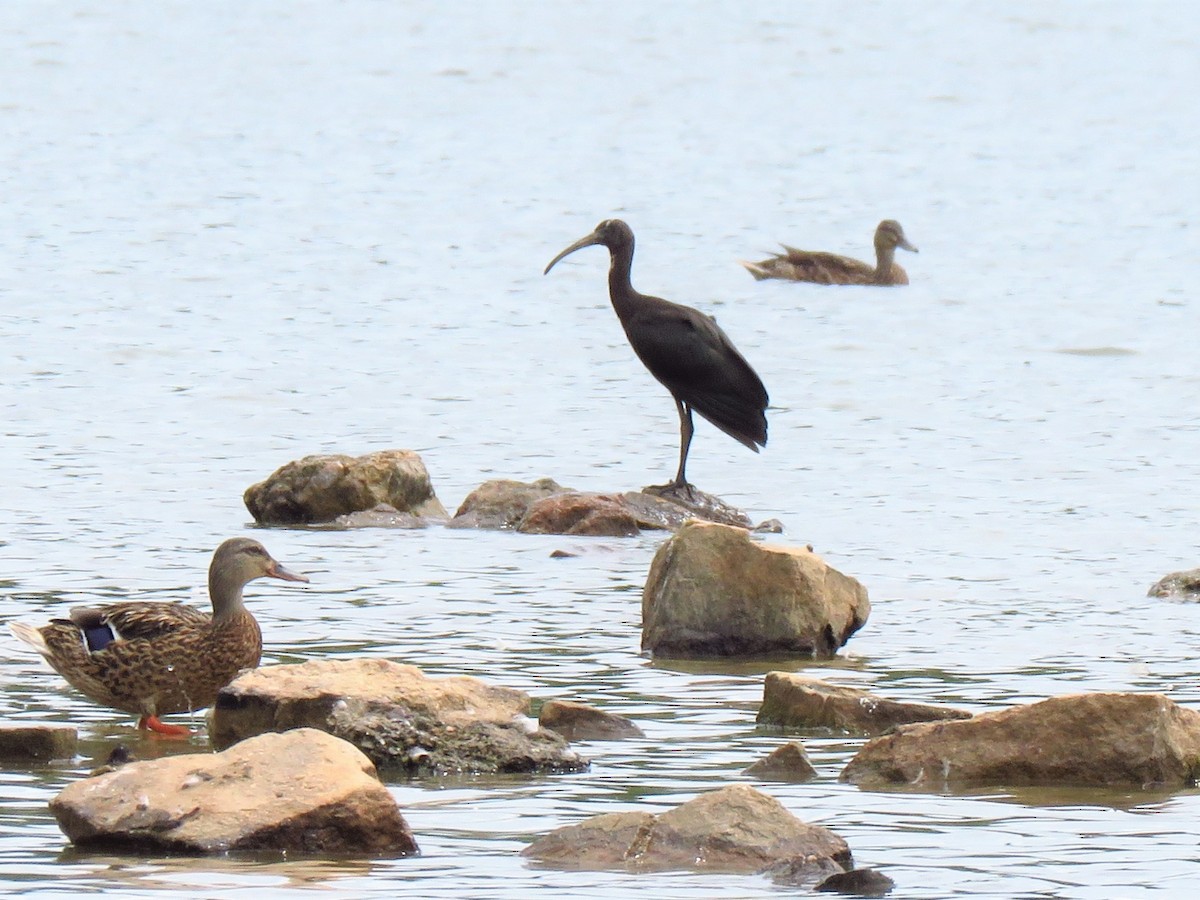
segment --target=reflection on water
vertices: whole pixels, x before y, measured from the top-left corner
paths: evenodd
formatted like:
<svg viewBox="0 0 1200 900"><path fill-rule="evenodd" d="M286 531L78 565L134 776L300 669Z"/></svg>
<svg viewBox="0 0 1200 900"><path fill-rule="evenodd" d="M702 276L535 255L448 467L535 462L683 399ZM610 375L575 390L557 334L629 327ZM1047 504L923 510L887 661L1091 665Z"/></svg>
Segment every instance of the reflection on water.
<svg viewBox="0 0 1200 900"><path fill-rule="evenodd" d="M203 742L148 742L121 716L88 703L13 641L0 641L0 708L7 721L71 722L82 729L83 751L72 763L0 771L0 867L24 892L243 895L255 891L427 897L777 896L766 879L533 871L515 855L534 835L603 811L667 808L730 781L789 736L754 726L765 671L779 667L907 699L983 710L1085 689L1159 691L1194 705L1199 607L1144 597L1161 574L1197 565L1191 485L1200 477L1192 200L1200 26L1186 5L1041 4L750 8L719 1L697 6L492 3L465 16L432 3L329 5L91 5L49 20L24 3L0 5L5 204L0 219L0 617L40 621L76 605L128 598L207 600L203 579L213 547L248 527L241 491L283 463L309 453L409 448L420 452L448 509L487 477L553 478L581 489L630 489L662 478L678 451L674 406L632 355L604 294L602 259L570 258L551 281L540 270L566 240L617 214L639 234L634 285L716 315L771 391L770 444L756 457L699 422L688 468L700 487L787 529L772 541L807 545L870 589L872 617L836 661L654 662L640 655L640 590L661 534L623 540L426 530L258 532L273 553L313 579L303 594L255 583L246 596L264 630L266 663L371 655L416 664L432 675L473 674L547 698L581 699L637 720L645 739L582 745L590 772L551 779L392 784L424 853L401 861L127 859L66 850L45 803L123 742L139 757L204 750ZM1196 793L1107 795L1049 791L943 795L859 791L836 780L861 740L817 732L802 736L820 776L811 783L762 785L797 814L842 833L860 863L885 869L900 896L1123 896L1182 891L1195 882ZM882 290L754 282L735 262L783 242L861 255L860 234L893 215L921 238L907 288Z"/></svg>

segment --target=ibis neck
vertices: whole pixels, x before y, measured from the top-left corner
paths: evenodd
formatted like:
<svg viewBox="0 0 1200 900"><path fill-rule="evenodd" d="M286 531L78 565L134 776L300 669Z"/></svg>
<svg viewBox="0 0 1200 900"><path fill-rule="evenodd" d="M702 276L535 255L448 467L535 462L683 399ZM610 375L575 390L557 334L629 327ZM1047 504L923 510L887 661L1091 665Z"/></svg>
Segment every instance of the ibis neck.
<svg viewBox="0 0 1200 900"><path fill-rule="evenodd" d="M609 276L610 299L619 317L623 316L626 312L631 310L632 300L636 293L631 285L631 272L633 253L634 248L632 242L626 245L610 249L611 262Z"/></svg>

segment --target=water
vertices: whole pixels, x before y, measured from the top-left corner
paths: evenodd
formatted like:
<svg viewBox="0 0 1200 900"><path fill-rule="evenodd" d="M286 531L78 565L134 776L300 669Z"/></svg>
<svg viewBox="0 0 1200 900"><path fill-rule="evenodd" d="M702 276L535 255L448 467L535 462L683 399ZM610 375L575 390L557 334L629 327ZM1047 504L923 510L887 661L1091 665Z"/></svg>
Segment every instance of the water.
<svg viewBox="0 0 1200 900"><path fill-rule="evenodd" d="M1198 565L1194 530L1200 442L1194 277L1200 21L1187 3L941 5L352 3L149 3L0 6L0 246L0 615L38 621L80 602L180 596L198 602L211 549L249 524L240 493L284 462L312 452L420 451L448 508L488 477L552 477L581 489L625 489L666 480L675 466L677 420L669 398L633 358L605 298L603 250L581 251L543 278L544 264L603 217L621 215L638 233L635 285L716 314L771 390L770 446L757 458L701 422L688 472L697 485L785 528L870 589L873 616L834 662L767 666L654 664L639 655L641 585L661 535L609 540L448 531L260 531L275 556L313 579L307 588L259 583L249 592L273 661L373 655L414 663L434 675L470 673L547 698L580 699L638 719L646 739L581 745L594 764L587 774L543 779L392 785L424 852L418 859L362 862L110 858L71 850L45 809L50 797L132 733L127 719L87 703L10 640L0 650L4 719L78 723L88 755L70 766L0 772L0 877L25 894L73 893L458 897L773 896L786 892L757 877L545 872L515 856L533 836L603 811L667 808L732 780L782 740L753 726L767 668L790 668L897 697L989 709L1080 690L1160 691L1195 706L1198 608L1144 597L1161 574ZM955 796L863 792L835 782L858 740L805 735L821 777L808 785L760 785L804 819L829 825L899 885L893 896L1182 897L1200 876L1194 837L1199 795L992 791ZM902 256L913 285L893 291L753 282L736 264L782 242L864 256L877 221L897 217L922 253Z"/></svg>

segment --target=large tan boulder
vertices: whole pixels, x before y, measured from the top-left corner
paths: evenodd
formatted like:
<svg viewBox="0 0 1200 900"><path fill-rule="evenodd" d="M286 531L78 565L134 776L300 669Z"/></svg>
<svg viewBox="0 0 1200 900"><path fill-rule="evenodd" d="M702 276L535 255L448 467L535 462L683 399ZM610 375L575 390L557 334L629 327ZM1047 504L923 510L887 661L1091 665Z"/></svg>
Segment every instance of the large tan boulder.
<svg viewBox="0 0 1200 900"><path fill-rule="evenodd" d="M786 860L824 860L840 871L851 867L851 853L845 841L824 826L803 823L777 801L747 785L735 784L700 796L665 813L623 812L604 814L553 831L530 844L520 855L548 866L582 869L622 869L633 871L688 869L727 872L756 872Z"/></svg>
<svg viewBox="0 0 1200 900"><path fill-rule="evenodd" d="M839 779L869 788L903 784L936 791L967 786L1103 786L1180 788L1191 784L1200 772L1200 712L1180 707L1160 694L1098 693L1063 696L962 720L901 726L896 732L869 740L844 769Z"/></svg>
<svg viewBox="0 0 1200 900"><path fill-rule="evenodd" d="M800 728L825 728L856 734L882 734L899 725L917 722L971 718L971 712L950 707L890 700L860 689L836 685L788 672L771 672L765 677L764 696L756 720L759 724Z"/></svg>
<svg viewBox="0 0 1200 900"><path fill-rule="evenodd" d="M744 529L692 520L661 546L654 557L643 593L642 649L657 655L679 658L725 656L792 655L831 657L866 621L871 609L866 590L858 581L833 569L808 548L775 546L754 542Z"/></svg>
<svg viewBox="0 0 1200 900"><path fill-rule="evenodd" d="M389 790L378 781L373 764L350 744L319 731L302 729L257 737L218 754L191 754L134 762L68 786L51 801L50 808L65 834L78 845L150 852L215 853L260 850L307 853L400 856L419 852L413 836Z"/></svg>
<svg viewBox="0 0 1200 900"><path fill-rule="evenodd" d="M522 691L492 685L468 676L429 678L417 668L381 659L321 660L291 665L262 667L242 674L219 693L212 712L211 737L215 746L223 748L253 735L302 727L319 728L351 742L386 772L398 770L404 774L520 773L582 771L589 763L572 750L558 733L540 728L529 717L531 698Z"/></svg>
<svg viewBox="0 0 1200 900"><path fill-rule="evenodd" d="M358 457L343 455L312 455L286 464L262 481L245 490L243 500L257 523L271 525L309 524L331 522L341 517L344 524L353 524L352 515L369 511L391 510L424 519L446 519L447 512L434 494L429 475L419 455L411 450L385 450Z"/></svg>

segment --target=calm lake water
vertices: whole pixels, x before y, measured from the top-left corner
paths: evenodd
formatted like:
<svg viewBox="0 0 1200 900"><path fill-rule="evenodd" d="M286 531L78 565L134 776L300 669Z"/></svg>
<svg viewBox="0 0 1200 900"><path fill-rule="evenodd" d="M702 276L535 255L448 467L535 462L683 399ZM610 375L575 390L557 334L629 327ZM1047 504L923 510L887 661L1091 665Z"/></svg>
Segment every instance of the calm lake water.
<svg viewBox="0 0 1200 900"><path fill-rule="evenodd" d="M632 356L606 298L604 250L586 249L543 277L544 264L603 217L622 216L637 231L636 286L715 314L771 390L770 444L759 457L700 422L688 471L694 483L761 518L779 517L785 543L808 544L870 590L872 618L832 663L669 664L640 657L640 590L661 534L611 540L432 530L281 530L255 533L311 586L253 585L249 599L265 630L266 662L371 655L415 663L432 675L473 674L547 698L579 699L637 719L646 739L580 745L594 765L582 776L393 786L424 852L420 858L370 862L132 859L74 852L47 813L47 801L133 732L129 718L89 704L11 639L0 640L3 719L78 723L88 755L65 767L0 771L0 881L23 894L482 897L771 897L789 893L756 876L542 872L515 855L536 835L605 811L668 808L730 781L784 739L754 727L765 671L783 667L902 698L986 710L1074 691L1159 691L1195 707L1200 608L1144 596L1163 573L1196 566L1200 435L1195 284L1200 17L1190 3L685 3L86 2L0 4L0 472L0 619L42 620L76 603L185 597L199 603L211 549L250 526L241 491L285 462L312 452L420 451L449 509L486 478L551 476L578 489L617 490L666 481L676 466L677 422L671 399ZM864 792L835 780L860 740L804 734L821 777L807 785L759 784L798 815L844 835L859 864L885 870L900 897L1190 897L1200 876L1200 793L985 792L954 796ZM913 284L894 290L754 282L737 264L782 242L867 257L876 222L896 217L922 252L902 255Z"/></svg>

